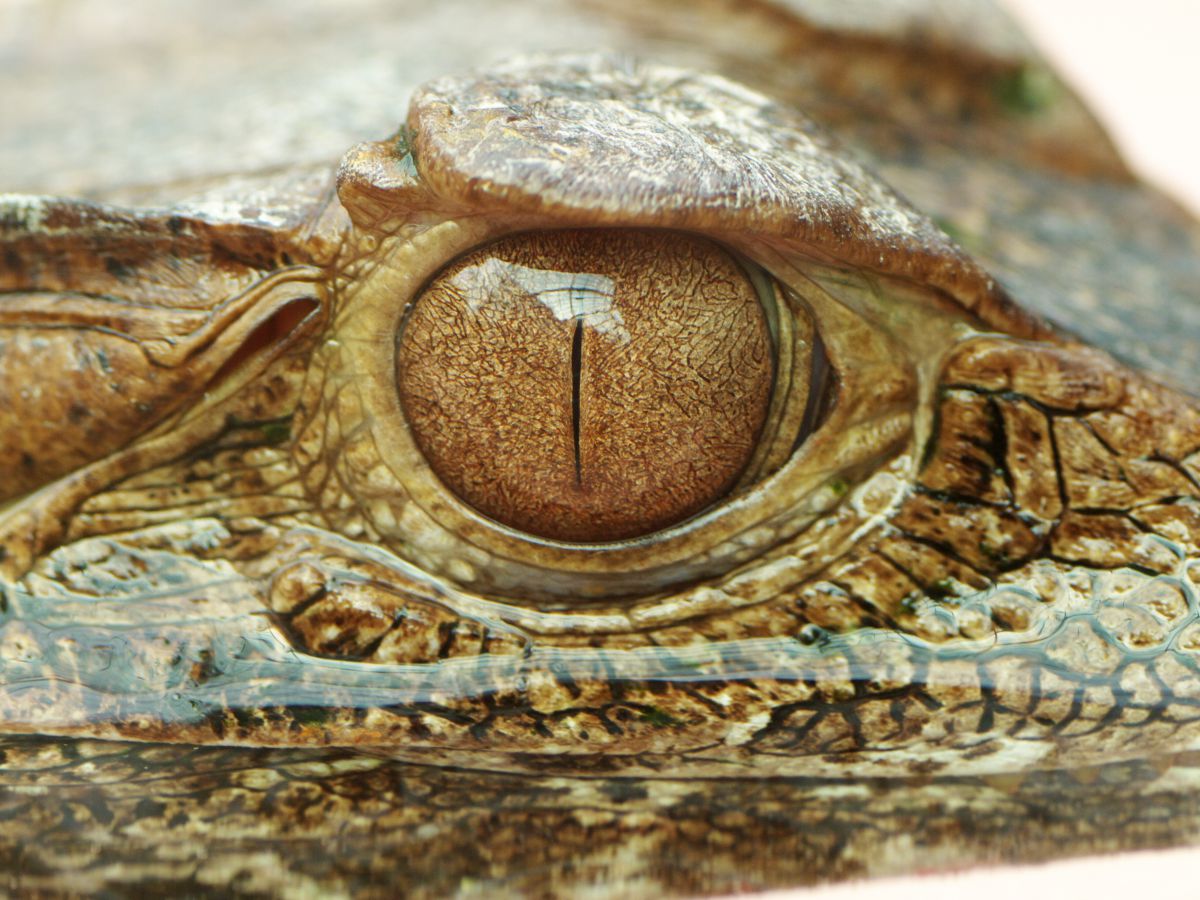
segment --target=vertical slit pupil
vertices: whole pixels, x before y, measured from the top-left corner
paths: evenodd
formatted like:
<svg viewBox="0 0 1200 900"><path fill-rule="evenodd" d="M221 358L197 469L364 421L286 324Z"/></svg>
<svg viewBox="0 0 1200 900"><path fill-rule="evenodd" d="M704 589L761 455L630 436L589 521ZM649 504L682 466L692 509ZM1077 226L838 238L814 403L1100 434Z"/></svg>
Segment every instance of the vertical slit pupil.
<svg viewBox="0 0 1200 900"><path fill-rule="evenodd" d="M582 483L581 459L580 443L581 439L581 389L583 334L583 324L581 316L576 316L572 352L572 419L575 472L577 485Z"/></svg>

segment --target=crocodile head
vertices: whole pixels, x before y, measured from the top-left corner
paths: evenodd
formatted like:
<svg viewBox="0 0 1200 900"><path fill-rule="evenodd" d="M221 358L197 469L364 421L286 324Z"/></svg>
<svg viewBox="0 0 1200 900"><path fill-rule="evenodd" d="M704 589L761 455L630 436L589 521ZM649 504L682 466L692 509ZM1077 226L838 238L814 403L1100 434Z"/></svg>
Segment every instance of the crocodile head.
<svg viewBox="0 0 1200 900"><path fill-rule="evenodd" d="M78 202L10 198L4 206L0 317L3 623L0 627L0 718L8 731L197 743L362 746L398 758L537 772L818 775L988 772L1097 762L1194 747L1200 641L1200 406L1192 399L1057 331L1017 305L977 263L800 115L723 78L600 58L534 60L424 86L397 137L352 148L331 181L298 175L240 203L235 222L207 210L132 211Z"/></svg>

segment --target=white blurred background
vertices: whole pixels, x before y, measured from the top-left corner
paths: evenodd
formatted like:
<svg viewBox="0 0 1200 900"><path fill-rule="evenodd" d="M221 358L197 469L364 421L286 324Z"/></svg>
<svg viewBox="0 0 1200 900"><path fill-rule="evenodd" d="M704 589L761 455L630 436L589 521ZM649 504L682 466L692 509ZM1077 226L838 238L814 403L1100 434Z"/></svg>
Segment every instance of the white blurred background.
<svg viewBox="0 0 1200 900"><path fill-rule="evenodd" d="M1137 171L1185 202L1196 215L1200 210L1200 1L1188 0L1000 0L1013 12L1055 67L1097 112Z"/></svg>

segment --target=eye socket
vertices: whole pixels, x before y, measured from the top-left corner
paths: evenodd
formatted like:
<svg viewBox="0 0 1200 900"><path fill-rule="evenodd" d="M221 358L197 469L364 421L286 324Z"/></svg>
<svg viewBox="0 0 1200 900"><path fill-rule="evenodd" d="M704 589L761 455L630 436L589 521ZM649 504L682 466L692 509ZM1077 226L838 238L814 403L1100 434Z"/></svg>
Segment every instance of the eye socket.
<svg viewBox="0 0 1200 900"><path fill-rule="evenodd" d="M707 235L658 229L535 229L541 220L468 217L431 225L423 222L363 246L369 252L351 264L333 316L337 334L313 355L293 451L304 468L304 488L334 527L351 538L365 534L414 565L459 587L524 603L581 603L638 597L719 574L774 553L807 567L811 555L785 550L841 503L849 485L861 484L912 438L917 381L904 344L891 337L895 323L928 304L927 295L896 282L883 283L738 234ZM739 444L741 456L725 455L726 473L679 503L671 477L658 478L659 491L641 494L651 515L630 503L608 509L606 528L584 532L594 508L573 511L575 532L516 518L466 494L469 488L499 481L488 466L525 458L530 425L551 435L559 481L577 491L574 442L575 396L579 396L581 474L586 478L583 352L594 335L581 337L577 366L571 289L642 267L660 300L637 311L612 303L632 339L634 312L657 324L648 333L665 351L677 349L680 334L725 328L730 315L702 312L664 320L662 291L693 291L708 283L716 259L736 289L724 286L754 343L768 351L770 382L746 380L768 399L751 417L738 407L749 432ZM504 387L514 366L554 368L554 404L537 401L515 414L508 408L479 417L515 449L464 453L445 440L451 419L438 393L451 380L440 354L448 354L465 383L479 383L481 370L506 402L522 403L526 395ZM506 283L490 269L567 273L566 294L531 300L528 286L511 285L557 355L521 346L501 352L500 341L478 339L480 311L492 307L490 289L471 296L453 282L456 274L475 267L468 287ZM505 489L527 492L509 506L516 514L545 500L536 482L509 474ZM839 518L803 540L815 551L846 536ZM843 521L867 514L891 494L887 475L877 489ZM648 479L660 461L647 452L630 471ZM468 465L475 481L453 486L448 465ZM487 326L514 341L508 308ZM432 318L424 342L412 342L424 315ZM933 345L947 334L935 321L929 330ZM503 266L479 265L507 248ZM579 264L587 258L604 260L608 270ZM416 368L428 364L423 388ZM676 358L664 371L678 378ZM488 392L460 389L468 399ZM458 433L479 440L469 427Z"/></svg>
<svg viewBox="0 0 1200 900"><path fill-rule="evenodd" d="M457 496L489 518L526 533L565 542L611 542L645 535L689 518L727 495L753 463L764 462L758 447L778 404L772 402L779 360L779 316L772 299L731 254L710 240L680 233L628 230L578 230L526 233L507 237L460 257L435 276L408 311L397 336L396 375L401 403L415 440L436 475ZM791 368L790 345L782 362Z"/></svg>

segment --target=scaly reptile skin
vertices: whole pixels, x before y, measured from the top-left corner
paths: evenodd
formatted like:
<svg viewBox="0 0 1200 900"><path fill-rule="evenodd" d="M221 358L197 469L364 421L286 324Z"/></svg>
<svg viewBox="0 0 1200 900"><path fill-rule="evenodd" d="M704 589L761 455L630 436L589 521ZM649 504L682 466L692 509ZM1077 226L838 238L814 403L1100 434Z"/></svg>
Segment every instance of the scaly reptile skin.
<svg viewBox="0 0 1200 900"><path fill-rule="evenodd" d="M1 235L0 384L11 401L0 416L8 504L0 510L0 712L7 738L1 840L13 890L389 894L397 884L427 895L505 888L549 894L603 881L615 893L721 891L1004 856L1024 857L1187 841L1196 826L1191 754L1200 742L1200 404L1054 329L1021 309L974 261L798 115L722 78L590 57L520 62L420 90L402 135L348 152L336 182L297 178L284 214L265 206L234 225L178 209L157 214L36 198L6 201ZM714 237L768 271L821 332L836 379L830 412L790 462L696 520L623 546L582 550L498 531L446 498L420 465L394 395L394 335L406 304L447 261L502 234L575 227L666 227Z"/></svg>

